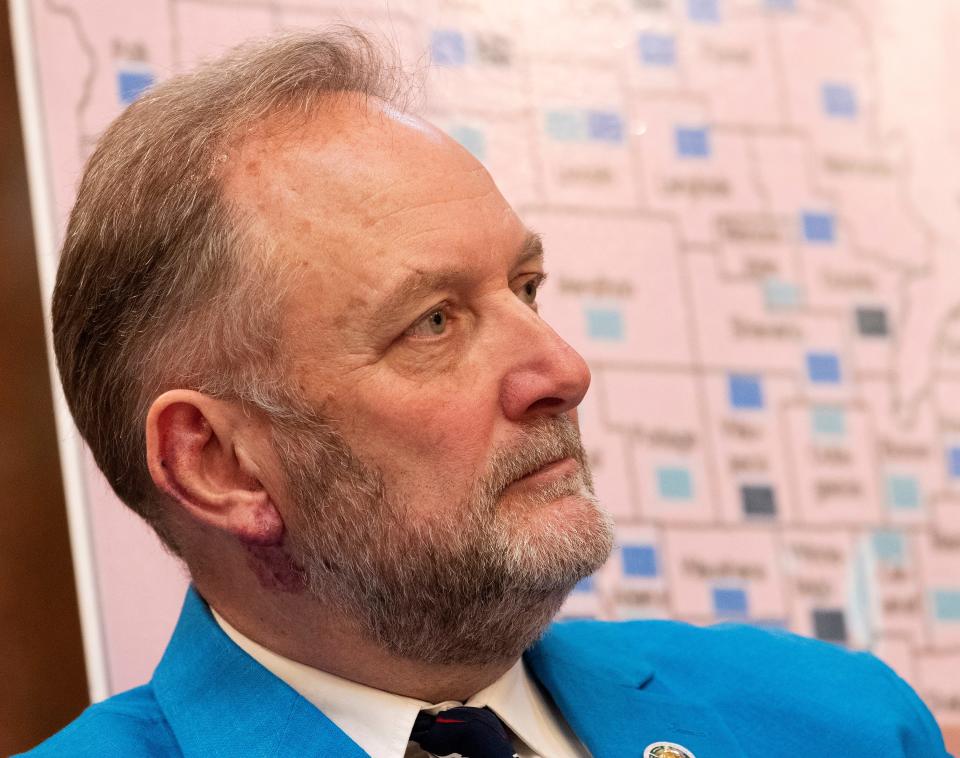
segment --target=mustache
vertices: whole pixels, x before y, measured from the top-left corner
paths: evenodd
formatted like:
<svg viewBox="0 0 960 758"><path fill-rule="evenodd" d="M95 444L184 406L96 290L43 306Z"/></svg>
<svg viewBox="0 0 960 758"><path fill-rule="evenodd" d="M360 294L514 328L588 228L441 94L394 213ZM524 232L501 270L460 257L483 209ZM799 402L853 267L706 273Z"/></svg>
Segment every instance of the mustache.
<svg viewBox="0 0 960 758"><path fill-rule="evenodd" d="M478 483L483 491L497 497L513 483L551 463L567 458L574 458L586 470L586 457L578 428L567 415L540 419L524 427L517 441L495 453L490 462L485 473Z"/></svg>

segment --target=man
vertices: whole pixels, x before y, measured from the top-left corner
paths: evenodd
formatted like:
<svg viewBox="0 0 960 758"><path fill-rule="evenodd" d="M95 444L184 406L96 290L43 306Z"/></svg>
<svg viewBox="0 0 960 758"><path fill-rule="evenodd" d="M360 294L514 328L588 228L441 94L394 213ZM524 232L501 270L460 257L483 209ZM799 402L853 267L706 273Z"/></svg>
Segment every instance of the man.
<svg viewBox="0 0 960 758"><path fill-rule="evenodd" d="M664 758L771 755L938 756L946 754L935 722L911 690L879 661L820 643L738 627L703 630L666 622L548 625L574 584L603 565L612 545L611 524L594 499L574 414L590 383L587 365L539 318L535 297L544 278L542 245L502 198L486 171L451 139L405 110L371 43L350 30L322 35L289 36L248 47L152 90L112 124L90 160L68 228L54 301L55 341L60 372L77 424L119 496L146 519L189 569L193 583L174 637L151 683L96 705L32 753L43 755L323 756L657 756Z"/></svg>

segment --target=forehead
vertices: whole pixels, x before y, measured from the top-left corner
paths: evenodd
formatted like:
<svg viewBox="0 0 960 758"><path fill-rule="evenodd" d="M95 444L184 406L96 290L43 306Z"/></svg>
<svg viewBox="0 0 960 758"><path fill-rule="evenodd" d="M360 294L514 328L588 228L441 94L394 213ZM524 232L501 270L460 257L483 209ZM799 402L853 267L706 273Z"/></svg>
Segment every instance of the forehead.
<svg viewBox="0 0 960 758"><path fill-rule="evenodd" d="M225 180L227 194L273 234L292 231L288 222L311 222L316 226L329 219L331 227L349 225L352 220L366 227L418 205L453 199L457 195L484 193L494 186L484 170L468 152L428 122L400 113L381 101L356 95L339 95L322 101L314 114L294 121L280 117L249 132L229 154Z"/></svg>
<svg viewBox="0 0 960 758"><path fill-rule="evenodd" d="M428 123L396 112L378 101L355 98L332 102L323 112L292 127L276 129L268 125L250 135L229 155L225 181L227 193L251 218L255 234L267 237L276 255L296 268L309 294L323 294L323 304L310 304L311 317L335 317L339 309L358 304L341 302L335 289L349 277L355 291L375 293L379 285L399 280L412 271L457 267L479 270L500 252L513 257L522 246L526 231L485 170L465 149Z"/></svg>

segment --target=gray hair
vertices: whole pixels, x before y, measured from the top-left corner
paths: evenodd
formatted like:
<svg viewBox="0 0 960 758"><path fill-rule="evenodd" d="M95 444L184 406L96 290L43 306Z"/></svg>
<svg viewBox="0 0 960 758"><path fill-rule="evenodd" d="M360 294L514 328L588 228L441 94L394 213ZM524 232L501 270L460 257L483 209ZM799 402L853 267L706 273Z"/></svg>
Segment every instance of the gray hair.
<svg viewBox="0 0 960 758"><path fill-rule="evenodd" d="M169 388L185 388L249 403L273 415L283 413L288 397L281 346L281 318L285 273L269 255L269 246L248 232L249 225L222 191L226 151L262 122L310 117L331 93L352 93L381 98L399 106L401 78L370 39L350 26L324 32L290 34L245 44L195 70L160 83L126 109L106 130L89 160L68 223L53 299L54 348L66 398L78 427L118 497L150 523L171 550L180 552L162 516L161 500L146 465L144 420L154 397Z"/></svg>

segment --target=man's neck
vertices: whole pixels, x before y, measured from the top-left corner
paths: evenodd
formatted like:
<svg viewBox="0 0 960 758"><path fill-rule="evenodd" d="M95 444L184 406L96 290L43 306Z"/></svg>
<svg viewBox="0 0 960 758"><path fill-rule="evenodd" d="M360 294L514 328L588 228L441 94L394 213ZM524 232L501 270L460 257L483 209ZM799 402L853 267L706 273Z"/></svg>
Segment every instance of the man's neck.
<svg viewBox="0 0 960 758"><path fill-rule="evenodd" d="M251 597L245 597L242 604L232 602L212 588L198 587L201 594L229 625L250 639L277 654L294 661L376 689L433 703L453 700L463 702L498 679L515 663L515 659L468 665L430 664L391 654L362 634L358 624L337 610L326 607L307 593L296 595L257 592Z"/></svg>

